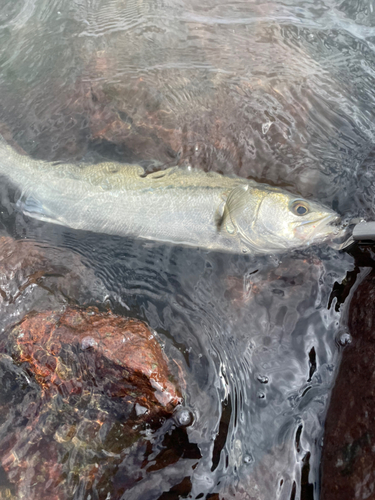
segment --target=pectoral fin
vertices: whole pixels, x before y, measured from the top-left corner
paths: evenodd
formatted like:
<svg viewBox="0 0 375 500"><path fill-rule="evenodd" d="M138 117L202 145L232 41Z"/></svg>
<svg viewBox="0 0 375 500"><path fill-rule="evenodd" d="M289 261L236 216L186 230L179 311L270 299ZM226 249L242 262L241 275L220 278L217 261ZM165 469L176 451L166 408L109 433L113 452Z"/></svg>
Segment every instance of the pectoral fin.
<svg viewBox="0 0 375 500"><path fill-rule="evenodd" d="M56 217L38 200L34 196L30 195L24 195L17 201L17 206L25 215L41 221L46 222L57 224L64 225L62 221L61 221Z"/></svg>
<svg viewBox="0 0 375 500"><path fill-rule="evenodd" d="M233 236L237 234L237 228L232 219L231 215L238 207L241 202L241 195L248 190L248 185L240 185L231 190L228 194L225 202L222 207L221 212L222 215L218 219L218 226L219 230L227 232L229 235Z"/></svg>
<svg viewBox="0 0 375 500"><path fill-rule="evenodd" d="M223 214L220 221L220 230L225 232L232 236L234 236L237 232L237 230L231 219L230 212L230 211L227 204L224 204Z"/></svg>

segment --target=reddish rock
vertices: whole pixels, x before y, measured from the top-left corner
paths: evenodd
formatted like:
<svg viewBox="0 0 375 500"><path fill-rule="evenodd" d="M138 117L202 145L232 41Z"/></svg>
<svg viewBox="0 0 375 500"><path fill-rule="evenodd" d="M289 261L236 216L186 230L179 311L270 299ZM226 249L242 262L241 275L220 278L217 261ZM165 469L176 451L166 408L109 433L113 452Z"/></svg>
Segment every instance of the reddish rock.
<svg viewBox="0 0 375 500"><path fill-rule="evenodd" d="M232 302L232 304L240 310L255 297L261 294L267 294L271 293L283 296L286 291L291 298L294 293L297 297L300 293L300 287L310 279L315 279L316 274L321 271L322 263L319 259L313 256L303 259L296 259L293 255L284 257L282 262L278 263L273 269L271 266L267 273L263 272L258 274L258 270L256 269L239 277L235 276L228 276L226 279L225 297Z"/></svg>
<svg viewBox="0 0 375 500"><path fill-rule="evenodd" d="M100 379L105 393L113 397L126 397L128 402L137 403L149 411L162 407L170 411L181 401L175 385L169 380L171 378L166 359L154 334L140 321L117 316L109 312L101 313L95 308L84 309L69 308L62 312L45 312L26 316L22 322L11 330L10 337L17 345L16 357L18 361L27 363L41 385L48 391L59 390L63 395L65 391L81 394L84 387L84 370L81 368L86 362L90 376Z"/></svg>
<svg viewBox="0 0 375 500"><path fill-rule="evenodd" d="M349 328L353 341L345 347L327 415L322 460L322 477L321 500L332 500L375 499L375 394L375 316L374 312L375 294L375 271L372 271L357 288L353 295L349 310Z"/></svg>
<svg viewBox="0 0 375 500"><path fill-rule="evenodd" d="M105 140L118 146L125 148L137 157L141 159L158 160L163 163L168 162L176 163L177 154L181 148L182 140L186 135L176 126L175 121L170 119L171 113L170 109L160 109L159 97L151 95L141 78L135 81L133 85L124 89L122 85L119 89L115 87L107 88L97 84L91 86L85 94L84 105L88 118L89 128L94 140ZM126 103L132 103L130 107Z"/></svg>
<svg viewBox="0 0 375 500"><path fill-rule="evenodd" d="M15 498L63 500L85 492L104 500L110 491L113 499L122 497L122 492L114 493L114 478L120 465L126 469L126 480L120 482L122 490L133 485L139 478L127 464L139 461L138 472L144 459L145 437L162 425L180 401L180 395L173 381L166 358L156 336L144 323L92 307L78 308L67 304L101 303L108 292L92 270L83 264L80 256L69 250L51 247L26 240L16 241L8 237L0 237L0 402L0 496ZM16 318L24 318L15 326Z"/></svg>
<svg viewBox="0 0 375 500"><path fill-rule="evenodd" d="M166 358L154 333L141 321L121 317L109 312L101 312L93 307L84 309L68 307L64 310L29 314L17 325L5 332L6 340L3 345L8 354L0 355L0 383L9 384L9 376L15 378L13 393L20 395L22 388L15 385L22 383L22 372L31 385L27 386L26 399L15 405L10 403L4 410L7 415L0 415L8 427L8 432L0 435L0 461L9 481L14 484L18 498L37 499L42 498L59 499L72 498L78 489L85 491L95 490L99 499L106 498L109 491L113 492L113 478L119 466L129 454L144 456L144 433L161 425L181 400L177 387L173 382ZM137 475L130 475L125 482L129 488L139 479ZM11 367L12 358L19 366Z"/></svg>

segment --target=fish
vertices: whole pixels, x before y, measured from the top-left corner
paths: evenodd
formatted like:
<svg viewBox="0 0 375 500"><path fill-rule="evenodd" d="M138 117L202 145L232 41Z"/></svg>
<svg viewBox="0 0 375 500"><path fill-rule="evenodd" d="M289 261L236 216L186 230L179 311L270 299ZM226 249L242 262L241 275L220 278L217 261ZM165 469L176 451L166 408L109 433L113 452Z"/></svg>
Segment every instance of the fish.
<svg viewBox="0 0 375 500"><path fill-rule="evenodd" d="M279 188L236 176L231 177L188 167L174 167L148 174L141 165L112 162L94 164L46 162L20 154L0 137L0 175L6 178L19 189L21 193L18 204L26 215L42 221L58 224L74 229L151 240L157 242L201 248L207 250L240 254L270 254L308 246L330 240L337 234L339 215L329 208Z"/></svg>

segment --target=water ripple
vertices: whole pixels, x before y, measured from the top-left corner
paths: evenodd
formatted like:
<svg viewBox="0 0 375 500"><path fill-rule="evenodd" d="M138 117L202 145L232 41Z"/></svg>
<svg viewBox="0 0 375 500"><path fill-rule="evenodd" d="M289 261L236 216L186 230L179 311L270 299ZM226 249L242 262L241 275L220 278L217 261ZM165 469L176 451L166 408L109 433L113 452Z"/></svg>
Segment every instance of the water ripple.
<svg viewBox="0 0 375 500"><path fill-rule="evenodd" d="M372 2L324 0L273 2L196 0L109 0L33 0L5 2L0 14L0 130L35 157L61 161L66 159L96 161L102 157L143 163L150 171L179 163L283 186L326 203L347 216L374 217L375 23ZM174 432L167 421L158 431L146 430L139 446L128 452L107 483L130 480L116 498L158 498L184 483L184 496L236 498L318 498L320 450L324 417L339 358L336 336L344 317L335 301L328 307L331 291L353 268L353 258L325 247L273 258L222 255L73 231L28 219L13 209L14 189L1 182L1 222L7 234L36 241L55 255L79 255L85 264L84 270L71 261L78 277L87 282L76 301L87 304L90 287L94 299L111 306L115 311L142 319L160 334L166 352L184 376L184 403L195 418L184 434L187 448L163 468L165 438ZM1 303L0 314L5 324L18 318L31 307L55 306L68 299L60 293L48 293L37 284L21 294L14 304ZM88 498L89 484L66 482L68 498ZM16 273L16 281L4 285L5 296L15 293L23 274ZM74 448L69 457L72 468L79 467L80 456ZM140 477L134 484L128 477Z"/></svg>

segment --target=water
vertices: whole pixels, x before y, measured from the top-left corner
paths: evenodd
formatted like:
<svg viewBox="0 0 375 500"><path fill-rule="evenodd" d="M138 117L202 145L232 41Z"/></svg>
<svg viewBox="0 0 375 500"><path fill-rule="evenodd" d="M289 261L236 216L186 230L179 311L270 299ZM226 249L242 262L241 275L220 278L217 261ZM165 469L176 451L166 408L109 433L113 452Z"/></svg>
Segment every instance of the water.
<svg viewBox="0 0 375 500"><path fill-rule="evenodd" d="M3 2L0 14L0 131L33 156L51 160L82 159L93 162L102 157L138 162L153 170L179 163L246 177L282 186L322 202L350 217L374 217L374 135L375 15L372 1L236 2L79 0L69 2L38 0ZM156 499L160 498L319 499L319 465L325 413L337 368L346 318L338 304L344 299L335 291L355 266L354 257L325 247L260 258L224 255L73 231L30 220L13 209L14 189L2 182L2 234L33 241L64 264L59 271L65 282L23 284L26 278L11 274L3 280L14 301L2 300L0 311L2 327L19 319L28 311L57 307L73 299L80 304L107 303L117 312L143 319L158 332L170 359L174 359L183 373L184 406L193 420L185 429L169 419L157 430L148 430L137 445L128 446L125 438L118 457L109 457L89 443L82 449L65 447L44 430L43 418L19 417L14 425L14 439L27 442L30 424L42 444L48 436L53 464L67 462L77 478L60 477L60 498ZM4 391L0 438L3 447L15 414L23 415L31 401L41 405L36 381L22 382L26 369L6 361L3 370L14 382L13 408ZM22 444L23 458L13 476L0 469L0 491L18 498L42 498L32 478L37 478L40 450ZM64 427L73 407L61 409L57 402L43 407L41 413ZM107 477L84 479L89 465L97 461L109 467ZM68 288L72 274L78 285ZM82 260L68 258L70 250Z"/></svg>

